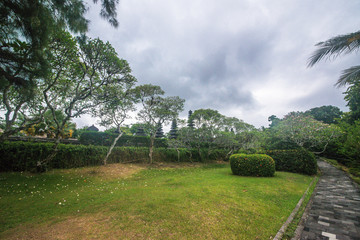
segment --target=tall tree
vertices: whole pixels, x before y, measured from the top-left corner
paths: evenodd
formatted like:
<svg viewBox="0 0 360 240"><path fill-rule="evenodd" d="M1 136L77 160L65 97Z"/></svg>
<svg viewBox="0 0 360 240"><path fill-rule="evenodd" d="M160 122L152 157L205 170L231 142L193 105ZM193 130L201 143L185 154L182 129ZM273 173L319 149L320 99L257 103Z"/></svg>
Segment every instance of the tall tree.
<svg viewBox="0 0 360 240"><path fill-rule="evenodd" d="M342 113L342 111L337 107L329 105L330 106L326 106L316 107L311 109L305 112L305 114L307 114L311 115L314 119L325 123L330 124L336 123L336 119L338 119L341 117Z"/></svg>
<svg viewBox="0 0 360 240"><path fill-rule="evenodd" d="M43 97L47 107L51 110L54 121L56 125L56 138L58 139L62 132L67 121L83 114L88 113L94 108L112 99L109 97L111 89L122 89L124 85L131 83L134 79L130 74L131 70L126 60L120 59L114 49L109 43L105 43L98 39L90 39L84 36L77 38L77 41L69 34L65 32L60 32L51 44L51 64L53 70L42 86ZM57 109L65 113L65 119L57 119L56 113ZM58 141L56 141L53 154L48 157L45 162L50 161L56 153Z"/></svg>
<svg viewBox="0 0 360 240"><path fill-rule="evenodd" d="M106 88L107 96L106 102L104 101L92 111L94 117L100 117L100 125L107 127L116 127L116 131L118 135L113 141L103 161L105 166L109 157L111 153L117 142L124 133L121 128L124 121L130 117L129 113L135 110L135 104L137 100L134 93L132 88L137 80L133 77L129 75L123 85L119 84L118 85Z"/></svg>
<svg viewBox="0 0 360 240"><path fill-rule="evenodd" d="M350 112L346 114L344 118L345 118L346 121L352 124L356 122L356 121L360 121L360 80L359 82L352 84L354 85L349 86L347 90L344 94L345 94L345 99L347 102L347 106L349 107L350 111Z"/></svg>
<svg viewBox="0 0 360 240"><path fill-rule="evenodd" d="M6 111L5 121L6 119L5 131L0 138L2 139L32 125L42 121L41 114L37 114L40 118L29 118L22 109L27 109L31 111L34 107L28 104L36 98L39 90L37 88L43 80L48 78L52 71L46 49L47 49L54 35L61 29L67 29L74 33L83 33L87 31L89 21L84 16L87 10L84 0L2 0L0 3L0 93L2 100L0 104L1 109ZM116 27L118 23L116 19L116 5L120 0L101 0L102 7L100 15ZM94 4L99 0L93 0ZM22 115L20 122L19 115ZM43 113L47 109L42 109Z"/></svg>
<svg viewBox="0 0 360 240"><path fill-rule="evenodd" d="M49 70L45 50L53 33L59 29L68 29L75 33L83 33L87 31L89 21L84 16L87 10L84 0L24 0L20 1L6 0L1 0L0 5L0 77L1 83L13 84L27 88L35 84L34 80L40 77L45 77ZM106 19L114 26L118 25L116 18L116 5L119 0L102 0L102 7L100 15ZM95 4L98 1L94 0Z"/></svg>
<svg viewBox="0 0 360 240"><path fill-rule="evenodd" d="M325 151L329 143L333 140L341 135L341 131L339 127L335 125L331 125L323 123L314 119L313 117L304 115L289 115L284 118L276 128L276 133L279 138L293 142L299 146L306 148L310 150L315 148L317 149L322 148L323 150L315 153L321 153Z"/></svg>
<svg viewBox="0 0 360 240"><path fill-rule="evenodd" d="M182 99L176 96L174 97L161 97L164 95L164 91L160 87L149 84L145 84L137 87L136 88L137 95L141 102L143 108L139 111L138 115L138 119L140 120L148 126L150 130L150 144L149 159L150 163L153 163L153 151L155 136L159 126L167 123L178 116L179 112L183 110L185 100Z"/></svg>

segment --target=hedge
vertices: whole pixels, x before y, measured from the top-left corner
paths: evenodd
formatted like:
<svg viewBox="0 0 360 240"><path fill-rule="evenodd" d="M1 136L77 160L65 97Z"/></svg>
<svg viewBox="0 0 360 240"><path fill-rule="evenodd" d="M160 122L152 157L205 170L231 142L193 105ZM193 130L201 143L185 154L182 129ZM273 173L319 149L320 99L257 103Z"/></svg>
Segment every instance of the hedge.
<svg viewBox="0 0 360 240"><path fill-rule="evenodd" d="M267 150L265 153L273 158L275 161L276 171L283 171L313 175L317 173L317 161L314 154L304 149L298 149L296 150Z"/></svg>
<svg viewBox="0 0 360 240"><path fill-rule="evenodd" d="M17 142L6 142L0 143L0 154L1 158L0 165L0 171L32 171L36 169L37 162L43 160L52 152L54 143L43 143L23 142L19 141ZM81 145L59 144L57 153L53 160L48 164L47 168L71 168L87 166L102 165L102 161L108 151L108 147L88 145L89 146ZM197 149L190 150L184 149L179 149L179 155L180 159L178 159L178 151L175 149L161 148L154 148L153 157L155 161L172 162L178 162L176 161L187 162L192 161L197 162L201 162L209 160L219 160L222 156L226 156L226 151L220 150L215 151L206 158L204 156L200 157ZM148 162L149 149L146 147L115 147L108 160L108 163L145 162Z"/></svg>
<svg viewBox="0 0 360 240"><path fill-rule="evenodd" d="M79 140L81 144L86 145L109 146L111 145L113 141L118 135L116 134L111 134L104 132L100 132L89 131L81 133ZM150 144L150 137L144 136L135 136L123 135L117 142L116 146L129 146L144 147L148 147ZM165 139L156 138L154 144L155 147L168 147L167 143Z"/></svg>
<svg viewBox="0 0 360 240"><path fill-rule="evenodd" d="M273 159L269 156L264 154L234 154L230 156L230 164L232 172L236 175L247 176L251 176L270 177L274 176L275 172L275 163Z"/></svg>

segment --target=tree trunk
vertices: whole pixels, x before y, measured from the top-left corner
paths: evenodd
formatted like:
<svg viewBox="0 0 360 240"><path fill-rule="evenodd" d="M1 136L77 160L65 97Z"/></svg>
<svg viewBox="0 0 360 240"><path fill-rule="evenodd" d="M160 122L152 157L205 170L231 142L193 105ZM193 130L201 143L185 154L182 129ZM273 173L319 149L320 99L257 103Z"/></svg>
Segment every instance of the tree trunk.
<svg viewBox="0 0 360 240"><path fill-rule="evenodd" d="M58 146L60 143L60 136L57 136L55 143L55 144L52 151L50 155L47 156L44 160L40 161L37 162L36 171L37 172L42 172L46 171L47 166L53 159L56 155L58 151Z"/></svg>
<svg viewBox="0 0 360 240"><path fill-rule="evenodd" d="M227 161L232 154L233 154L234 150L232 149L227 153L225 161L226 159Z"/></svg>
<svg viewBox="0 0 360 240"><path fill-rule="evenodd" d="M192 152L190 148L190 159L189 159L191 163L193 163L192 158Z"/></svg>
<svg viewBox="0 0 360 240"><path fill-rule="evenodd" d="M151 136L150 139L150 144L149 155L149 159L151 165L153 162L153 153L154 141L155 137L153 136Z"/></svg>
<svg viewBox="0 0 360 240"><path fill-rule="evenodd" d="M117 142L119 139L123 134L123 133L121 130L120 133L114 140L108 151L106 156L103 161L104 165L108 164L107 163L108 158L110 155Z"/></svg>
<svg viewBox="0 0 360 240"><path fill-rule="evenodd" d="M178 162L180 162L180 151L177 147L176 149L177 153Z"/></svg>
<svg viewBox="0 0 360 240"><path fill-rule="evenodd" d="M327 147L329 143L330 142L327 142L324 147L322 151L320 152L313 152L314 154L319 155L325 152Z"/></svg>

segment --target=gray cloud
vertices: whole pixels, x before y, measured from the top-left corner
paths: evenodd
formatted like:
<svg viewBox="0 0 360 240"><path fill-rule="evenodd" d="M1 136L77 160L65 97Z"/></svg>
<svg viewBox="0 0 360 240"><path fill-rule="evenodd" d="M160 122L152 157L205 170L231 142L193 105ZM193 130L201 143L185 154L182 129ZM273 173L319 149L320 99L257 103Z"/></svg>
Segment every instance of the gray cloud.
<svg viewBox="0 0 360 240"><path fill-rule="evenodd" d="M314 44L340 34L357 31L360 21L360 2L356 0L321 0L317 1L307 0L282 0L268 1L236 0L214 1L197 0L169 1L162 0L152 1L138 1L122 0L118 8L120 26L116 30L98 17L99 7L91 5L91 10L88 15L91 20L89 35L111 42L121 57L128 60L140 84L149 83L160 85L168 95L177 95L186 99L186 110L202 108L214 108L225 114L238 117L256 126L267 125L267 117L273 114L281 116L290 111L296 111L318 106L331 104L346 109L341 90L333 87L342 69L357 64L357 56L342 57L331 62L322 62L310 69L306 67L309 56L315 49ZM187 111L181 115L187 116Z"/></svg>

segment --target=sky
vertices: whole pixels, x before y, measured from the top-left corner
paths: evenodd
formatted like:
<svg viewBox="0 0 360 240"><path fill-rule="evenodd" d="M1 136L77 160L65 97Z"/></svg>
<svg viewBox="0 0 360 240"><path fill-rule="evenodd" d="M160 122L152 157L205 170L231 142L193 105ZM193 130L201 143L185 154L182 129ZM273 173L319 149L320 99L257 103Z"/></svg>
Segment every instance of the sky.
<svg viewBox="0 0 360 240"><path fill-rule="evenodd" d="M119 27L115 28L99 16L100 4L95 5L89 0L87 17L90 21L88 36L98 37L104 41L109 41L118 53L119 57L128 61L139 84L148 84L159 85L165 91L167 96L178 96L186 100L184 111L180 114L180 118L187 118L188 111L203 108L215 109L224 115L241 119L257 127L268 126L268 116L275 115L281 118L290 111L305 111L312 108L327 105L337 106L344 111L348 111L343 93L346 89L333 87L342 70L358 63L358 54L352 54L321 62L311 68L307 67L308 59L316 49L315 44L332 37L357 31L360 24L360 0L223 0L121 0L117 7ZM95 120L87 116L75 120L78 126L96 124Z"/></svg>

